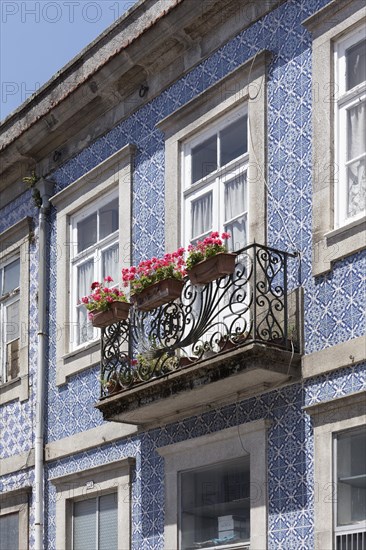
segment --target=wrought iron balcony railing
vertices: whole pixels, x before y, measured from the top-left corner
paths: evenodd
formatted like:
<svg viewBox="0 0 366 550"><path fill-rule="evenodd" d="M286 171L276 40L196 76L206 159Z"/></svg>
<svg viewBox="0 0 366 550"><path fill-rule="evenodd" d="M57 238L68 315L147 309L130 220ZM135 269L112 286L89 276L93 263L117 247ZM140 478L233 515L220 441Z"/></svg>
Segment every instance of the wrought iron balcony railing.
<svg viewBox="0 0 366 550"><path fill-rule="evenodd" d="M102 330L102 353L101 376L103 381L101 398L105 397L113 391L123 391L190 366L214 355L224 354L233 349L256 343L287 349L292 349L297 338L293 338L296 327L288 325L288 261L295 255L258 244L251 244L238 252L234 272L204 285L193 285L186 279L180 298L146 313L131 306L129 319L110 326Z"/></svg>

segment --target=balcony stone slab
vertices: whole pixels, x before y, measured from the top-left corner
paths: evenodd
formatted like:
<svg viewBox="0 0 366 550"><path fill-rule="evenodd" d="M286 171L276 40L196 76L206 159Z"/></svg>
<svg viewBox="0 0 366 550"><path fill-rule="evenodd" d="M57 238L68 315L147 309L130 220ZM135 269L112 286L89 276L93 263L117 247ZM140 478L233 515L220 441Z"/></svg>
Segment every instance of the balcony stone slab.
<svg viewBox="0 0 366 550"><path fill-rule="evenodd" d="M134 424L144 428L164 424L207 411L242 398L254 396L300 378L301 372L301 355L272 345L253 343L246 346L218 354L163 376L134 386L117 394L101 399L95 406L102 412L104 420Z"/></svg>

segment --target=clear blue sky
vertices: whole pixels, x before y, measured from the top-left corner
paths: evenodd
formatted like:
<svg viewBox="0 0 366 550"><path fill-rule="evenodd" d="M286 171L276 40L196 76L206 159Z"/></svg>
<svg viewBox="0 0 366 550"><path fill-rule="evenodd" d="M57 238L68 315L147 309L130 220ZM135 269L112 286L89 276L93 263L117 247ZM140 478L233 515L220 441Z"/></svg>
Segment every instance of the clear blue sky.
<svg viewBox="0 0 366 550"><path fill-rule="evenodd" d="M1 90L0 119L2 120L22 103L36 90L119 17L136 3L136 0L100 0L94 1L82 0L0 0L0 70Z"/></svg>

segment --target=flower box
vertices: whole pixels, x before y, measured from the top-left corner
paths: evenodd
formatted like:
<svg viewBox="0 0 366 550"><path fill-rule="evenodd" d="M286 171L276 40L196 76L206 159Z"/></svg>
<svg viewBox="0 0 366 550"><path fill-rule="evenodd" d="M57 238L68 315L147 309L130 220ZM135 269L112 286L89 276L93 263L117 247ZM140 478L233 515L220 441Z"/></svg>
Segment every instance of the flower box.
<svg viewBox="0 0 366 550"><path fill-rule="evenodd" d="M173 278L169 278L157 282L145 288L140 293L132 295L132 301L140 311L148 311L170 302L180 297L183 286L183 281Z"/></svg>
<svg viewBox="0 0 366 550"><path fill-rule="evenodd" d="M235 266L236 254L230 253L219 253L194 265L187 273L192 284L207 284L223 276L233 273Z"/></svg>
<svg viewBox="0 0 366 550"><path fill-rule="evenodd" d="M118 301L113 301L109 310L93 313L92 323L94 327L100 328L104 328L117 322L122 321L127 319L129 314L130 303L126 302Z"/></svg>

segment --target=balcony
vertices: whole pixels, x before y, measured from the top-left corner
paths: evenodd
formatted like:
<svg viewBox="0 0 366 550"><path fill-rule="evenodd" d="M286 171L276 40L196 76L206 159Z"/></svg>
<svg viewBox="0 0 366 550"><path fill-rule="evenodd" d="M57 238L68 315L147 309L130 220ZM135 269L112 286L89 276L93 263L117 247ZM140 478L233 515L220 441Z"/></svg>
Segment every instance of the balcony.
<svg viewBox="0 0 366 550"><path fill-rule="evenodd" d="M253 243L241 250L236 257L234 272L203 285L194 285L187 279L184 283L180 297L151 311L142 311L135 306L131 308L129 319L102 329L101 395L96 407L102 412L105 420L131 423L147 426L156 425L201 412L210 408L264 392L300 377L301 323L300 289L288 293L288 276L289 262L295 262L293 254Z"/></svg>

